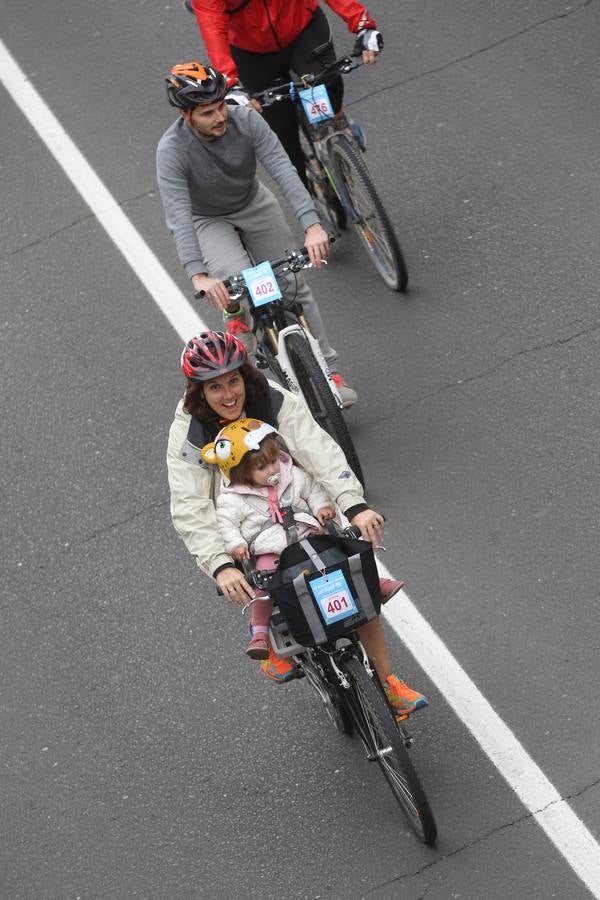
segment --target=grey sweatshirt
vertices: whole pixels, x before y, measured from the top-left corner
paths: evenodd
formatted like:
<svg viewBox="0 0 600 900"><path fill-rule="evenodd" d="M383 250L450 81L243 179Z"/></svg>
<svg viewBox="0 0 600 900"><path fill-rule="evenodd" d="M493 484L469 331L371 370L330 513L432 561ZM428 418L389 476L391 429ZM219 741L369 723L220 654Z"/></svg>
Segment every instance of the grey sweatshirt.
<svg viewBox="0 0 600 900"><path fill-rule="evenodd" d="M173 235L182 266L189 277L208 271L201 254L194 226L194 216L217 216L240 211L253 199L259 184L256 176L257 158L276 183L294 211L304 229L319 221L313 200L305 188L278 139L259 113L249 107L229 107L228 127L224 136L210 142L200 140L180 116L160 139L157 150L157 180L165 212L167 225Z"/></svg>

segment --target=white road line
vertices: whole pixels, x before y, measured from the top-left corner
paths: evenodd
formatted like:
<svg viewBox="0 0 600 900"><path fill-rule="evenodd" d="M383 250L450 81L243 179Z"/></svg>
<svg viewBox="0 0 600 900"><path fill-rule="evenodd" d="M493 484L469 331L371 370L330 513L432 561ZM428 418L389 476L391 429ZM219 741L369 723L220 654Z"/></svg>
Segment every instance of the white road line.
<svg viewBox="0 0 600 900"><path fill-rule="evenodd" d="M436 685L455 712L551 840L595 897L600 897L600 847L595 839L526 751L510 729L494 710L436 633L402 591L401 599L394 605L384 607L384 616L427 674Z"/></svg>
<svg viewBox="0 0 600 900"><path fill-rule="evenodd" d="M600 846L585 826L531 758L511 731L495 712L438 636L404 593L401 602L384 612L386 618L494 764L572 868L596 898L600 898ZM8 91L139 278L182 340L202 330L205 326L56 119L0 40L0 78Z"/></svg>
<svg viewBox="0 0 600 900"><path fill-rule="evenodd" d="M0 41L0 77L5 87L90 208L116 246L175 330L184 341L207 328L191 306L86 160L12 57L2 41Z"/></svg>

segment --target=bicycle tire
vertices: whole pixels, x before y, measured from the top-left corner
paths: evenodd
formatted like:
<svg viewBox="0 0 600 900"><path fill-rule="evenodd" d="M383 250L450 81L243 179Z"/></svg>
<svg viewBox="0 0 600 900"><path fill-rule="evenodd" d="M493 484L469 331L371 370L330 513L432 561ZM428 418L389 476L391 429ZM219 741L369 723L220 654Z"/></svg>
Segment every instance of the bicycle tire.
<svg viewBox="0 0 600 900"><path fill-rule="evenodd" d="M430 806L387 701L376 676L369 677L361 660L352 654L340 664L352 683L353 700L356 704L354 712L364 723L367 742L377 760L389 786L413 831L424 844L431 845L436 841L437 829Z"/></svg>
<svg viewBox="0 0 600 900"><path fill-rule="evenodd" d="M340 409L329 387L325 376L313 354L311 347L305 337L298 333L290 333L285 339L288 355L299 386L310 410L317 423L338 443L345 455L348 463L361 484L365 486L364 475L351 437Z"/></svg>
<svg viewBox="0 0 600 900"><path fill-rule="evenodd" d="M345 136L339 135L331 142L329 150L334 180L344 206L349 206L358 219L354 223L357 234L367 252L371 262L387 286L393 290L401 292L405 291L408 283L408 272L403 253L393 227L378 194L362 156L358 153Z"/></svg>
<svg viewBox="0 0 600 900"><path fill-rule="evenodd" d="M307 650L299 659L307 681L316 692L322 701L325 713L329 721L338 732L350 735L353 731L353 726L350 718L335 686L330 683L317 660L313 658L313 653Z"/></svg>

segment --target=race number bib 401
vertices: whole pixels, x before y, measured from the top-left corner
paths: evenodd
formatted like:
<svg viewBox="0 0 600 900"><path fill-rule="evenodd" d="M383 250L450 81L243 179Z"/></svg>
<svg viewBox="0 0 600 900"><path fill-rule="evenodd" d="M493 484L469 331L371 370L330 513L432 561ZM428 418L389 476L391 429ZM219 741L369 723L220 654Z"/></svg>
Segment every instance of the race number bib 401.
<svg viewBox="0 0 600 900"><path fill-rule="evenodd" d="M253 305L257 307L282 298L281 290L280 291L271 266L269 262L265 261L254 267L245 269L241 273L248 288Z"/></svg>
<svg viewBox="0 0 600 900"><path fill-rule="evenodd" d="M358 613L355 602L344 575L340 570L310 581L309 585L326 625L328 625Z"/></svg>
<svg viewBox="0 0 600 900"><path fill-rule="evenodd" d="M307 119L312 125L334 117L332 105L325 85L318 85L318 86L299 91L298 94L302 102Z"/></svg>

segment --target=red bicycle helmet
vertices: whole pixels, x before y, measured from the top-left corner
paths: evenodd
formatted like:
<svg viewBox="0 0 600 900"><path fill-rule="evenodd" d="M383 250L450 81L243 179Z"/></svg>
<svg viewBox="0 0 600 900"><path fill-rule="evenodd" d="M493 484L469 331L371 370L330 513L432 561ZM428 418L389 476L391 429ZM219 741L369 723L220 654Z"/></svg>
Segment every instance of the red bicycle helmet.
<svg viewBox="0 0 600 900"><path fill-rule="evenodd" d="M244 345L232 334L225 332L210 331L204 332L188 341L182 352L181 363L183 373L189 380L199 382L206 381L227 373L240 367L247 362L247 354Z"/></svg>
<svg viewBox="0 0 600 900"><path fill-rule="evenodd" d="M200 104L218 101L224 97L227 90L227 82L225 76L211 66L196 62L189 62L174 66L171 70L170 76L166 81L167 96L170 104L180 109L192 109Z"/></svg>

